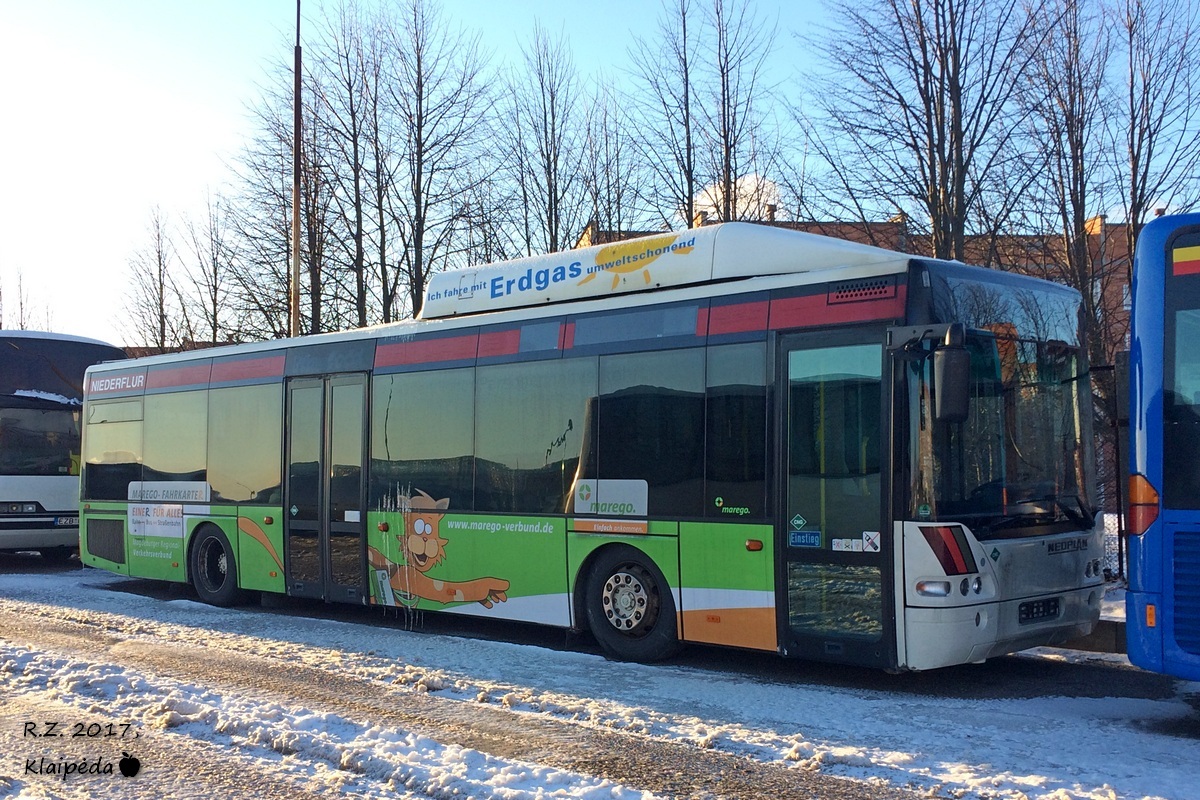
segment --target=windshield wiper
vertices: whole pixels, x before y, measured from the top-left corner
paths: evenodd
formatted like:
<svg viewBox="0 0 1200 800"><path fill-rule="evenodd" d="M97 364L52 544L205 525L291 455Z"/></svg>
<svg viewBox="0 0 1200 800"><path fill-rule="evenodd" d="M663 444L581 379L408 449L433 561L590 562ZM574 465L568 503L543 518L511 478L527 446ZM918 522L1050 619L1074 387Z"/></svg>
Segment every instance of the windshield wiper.
<svg viewBox="0 0 1200 800"><path fill-rule="evenodd" d="M978 530L985 533L1008 529L1055 524L1053 513L1030 511L1024 512L1011 512L1005 515L995 515L978 525ZM1045 502L1051 504L1060 511L1067 521L1083 529L1089 529L1094 525L1095 513L1085 506L1077 495L1066 495L1076 501L1074 507L1055 496L1048 496L1029 500L1024 502Z"/></svg>
<svg viewBox="0 0 1200 800"><path fill-rule="evenodd" d="M1079 495L1063 495L1061 500L1058 496L1049 495L1041 499L1051 501L1072 522L1086 529L1093 527L1095 522L1096 512L1085 505ZM1062 501L1066 498L1072 498L1075 502L1075 508Z"/></svg>

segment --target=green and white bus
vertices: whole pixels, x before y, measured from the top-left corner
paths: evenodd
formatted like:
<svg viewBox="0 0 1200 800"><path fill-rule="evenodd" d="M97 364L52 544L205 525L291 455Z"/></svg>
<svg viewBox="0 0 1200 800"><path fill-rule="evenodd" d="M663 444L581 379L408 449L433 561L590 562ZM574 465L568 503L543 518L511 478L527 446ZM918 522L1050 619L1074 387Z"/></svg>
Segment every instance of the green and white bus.
<svg viewBox="0 0 1200 800"><path fill-rule="evenodd" d="M89 369L85 405L81 554L85 564L132 576L190 583L205 602L233 606L255 592L524 621L590 631L612 657L646 661L664 658L685 642L716 644L902 671L971 662L1088 633L1099 618L1102 547L1092 524L1090 394L1078 329L1079 295L1052 283L766 226L729 223L433 275L420 319L361 330L142 359Z"/></svg>

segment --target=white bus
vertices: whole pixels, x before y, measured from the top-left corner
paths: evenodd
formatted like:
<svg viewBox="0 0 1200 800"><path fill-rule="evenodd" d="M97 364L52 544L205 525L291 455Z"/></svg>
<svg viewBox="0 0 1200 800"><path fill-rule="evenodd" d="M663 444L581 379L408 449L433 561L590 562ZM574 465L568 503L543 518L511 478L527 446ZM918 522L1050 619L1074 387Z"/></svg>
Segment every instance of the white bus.
<svg viewBox="0 0 1200 800"><path fill-rule="evenodd" d="M78 546L78 499L83 375L88 366L105 361L125 358L124 351L99 341L54 333L0 330L0 551L39 551L46 560L66 560Z"/></svg>

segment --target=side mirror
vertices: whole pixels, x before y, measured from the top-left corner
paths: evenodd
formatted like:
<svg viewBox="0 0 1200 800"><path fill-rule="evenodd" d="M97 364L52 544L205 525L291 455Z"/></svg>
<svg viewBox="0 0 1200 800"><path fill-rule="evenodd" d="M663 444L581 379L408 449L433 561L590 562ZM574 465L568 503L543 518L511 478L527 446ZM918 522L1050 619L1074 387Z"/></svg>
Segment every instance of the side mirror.
<svg viewBox="0 0 1200 800"><path fill-rule="evenodd" d="M963 344L964 332L960 325L954 325L947 333L945 343L933 352L934 411L936 420L941 422L962 423L967 419L970 399L970 353Z"/></svg>

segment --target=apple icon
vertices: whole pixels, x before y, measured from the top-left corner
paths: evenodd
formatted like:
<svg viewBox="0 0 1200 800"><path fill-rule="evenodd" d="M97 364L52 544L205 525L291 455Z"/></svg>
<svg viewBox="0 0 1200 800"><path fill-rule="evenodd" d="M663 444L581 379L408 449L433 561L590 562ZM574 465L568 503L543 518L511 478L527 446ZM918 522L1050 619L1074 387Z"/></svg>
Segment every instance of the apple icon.
<svg viewBox="0 0 1200 800"><path fill-rule="evenodd" d="M141 765L140 760L123 751L122 753L123 757L119 762L119 767L121 774L125 777L130 778L135 776L139 773Z"/></svg>

